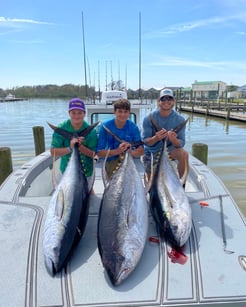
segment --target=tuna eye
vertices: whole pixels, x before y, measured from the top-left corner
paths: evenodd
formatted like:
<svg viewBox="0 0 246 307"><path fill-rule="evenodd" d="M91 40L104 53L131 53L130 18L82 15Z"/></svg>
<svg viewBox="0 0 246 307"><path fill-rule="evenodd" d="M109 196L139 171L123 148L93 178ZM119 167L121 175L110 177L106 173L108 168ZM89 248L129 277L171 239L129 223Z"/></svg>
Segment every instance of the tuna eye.
<svg viewBox="0 0 246 307"><path fill-rule="evenodd" d="M125 257L121 255L117 255L119 256L116 256L116 262L119 263L123 263L125 261Z"/></svg>

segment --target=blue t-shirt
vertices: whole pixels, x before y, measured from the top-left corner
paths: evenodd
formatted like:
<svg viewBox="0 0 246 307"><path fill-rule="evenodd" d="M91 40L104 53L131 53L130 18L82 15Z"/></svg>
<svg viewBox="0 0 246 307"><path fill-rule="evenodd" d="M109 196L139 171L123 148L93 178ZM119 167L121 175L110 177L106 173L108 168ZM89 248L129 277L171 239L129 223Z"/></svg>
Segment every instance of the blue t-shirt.
<svg viewBox="0 0 246 307"><path fill-rule="evenodd" d="M117 128L115 124L115 119L113 118L103 123L104 125L122 140L130 143L134 142L141 141L141 136L139 128L131 121L127 120L125 124L122 128ZM98 142L97 147L97 152L101 150L108 149L114 149L118 148L120 143L114 138L104 129L102 125L100 125L99 132ZM109 157L108 160L113 160L117 158L117 156L112 156L114 157Z"/></svg>
<svg viewBox="0 0 246 307"><path fill-rule="evenodd" d="M174 128L180 124L185 121L184 117L174 110L170 113L170 115L166 117L161 117L159 109L157 109L152 112L152 115L155 121L160 127L165 129L168 131ZM156 131L151 122L150 117L149 115L144 118L143 122L143 126L142 137L143 141L148 138L154 136ZM155 152L159 151L162 145L162 141L159 141L152 146L144 145L145 150L145 154L155 153ZM178 134L178 138L180 141L180 147L184 147L185 143L185 126L176 134ZM169 152L171 152L174 148L174 147L171 142L168 142L167 144Z"/></svg>

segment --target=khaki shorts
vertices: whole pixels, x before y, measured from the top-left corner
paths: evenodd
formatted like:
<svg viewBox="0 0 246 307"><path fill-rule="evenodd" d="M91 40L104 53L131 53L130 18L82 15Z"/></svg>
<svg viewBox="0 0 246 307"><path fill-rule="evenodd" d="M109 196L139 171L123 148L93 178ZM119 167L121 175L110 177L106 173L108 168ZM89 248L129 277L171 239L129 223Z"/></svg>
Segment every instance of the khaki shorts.
<svg viewBox="0 0 246 307"><path fill-rule="evenodd" d="M107 173L108 177L111 178L115 171L118 170L119 167L122 161L119 157L118 159L111 160L106 162L105 168Z"/></svg>
<svg viewBox="0 0 246 307"><path fill-rule="evenodd" d="M158 163L160 155L159 153L152 153L152 155L150 154L145 154L142 159L145 171L145 173L150 174L152 169L152 160L153 162L153 167ZM153 154L153 158L152 156Z"/></svg>

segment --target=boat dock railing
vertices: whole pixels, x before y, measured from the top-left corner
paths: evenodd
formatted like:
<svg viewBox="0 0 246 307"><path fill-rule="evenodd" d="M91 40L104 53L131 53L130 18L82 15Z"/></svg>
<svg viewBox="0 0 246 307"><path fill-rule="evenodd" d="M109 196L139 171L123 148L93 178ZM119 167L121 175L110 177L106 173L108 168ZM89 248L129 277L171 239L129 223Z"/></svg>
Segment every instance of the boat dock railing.
<svg viewBox="0 0 246 307"><path fill-rule="evenodd" d="M189 100L177 99L176 104L176 109L182 111L194 113L223 118L229 120L234 120L246 122L246 102L242 103L230 103L226 101L225 102L205 100Z"/></svg>

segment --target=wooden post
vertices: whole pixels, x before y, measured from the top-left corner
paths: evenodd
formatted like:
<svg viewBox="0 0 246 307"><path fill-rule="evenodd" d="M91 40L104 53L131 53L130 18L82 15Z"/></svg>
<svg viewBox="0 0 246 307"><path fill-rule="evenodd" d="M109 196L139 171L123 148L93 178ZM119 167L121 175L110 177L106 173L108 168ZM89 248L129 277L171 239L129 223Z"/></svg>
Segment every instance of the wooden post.
<svg viewBox="0 0 246 307"><path fill-rule="evenodd" d="M35 126L37 127L33 127L34 142L35 146L35 152L36 156L40 154L45 151L44 131L44 127L40 126Z"/></svg>
<svg viewBox="0 0 246 307"><path fill-rule="evenodd" d="M192 145L192 155L198 159L202 162L207 165L208 159L208 145L206 144L200 143L196 143Z"/></svg>
<svg viewBox="0 0 246 307"><path fill-rule="evenodd" d="M207 102L206 111L206 115L209 115L209 102Z"/></svg>
<svg viewBox="0 0 246 307"><path fill-rule="evenodd" d="M13 170L11 154L11 152L10 148L6 147L1 147L0 150L0 186L3 182Z"/></svg>
<svg viewBox="0 0 246 307"><path fill-rule="evenodd" d="M190 104L192 104L193 96L193 91L191 89L190 94Z"/></svg>
<svg viewBox="0 0 246 307"><path fill-rule="evenodd" d="M227 111L226 118L227 120L230 119L230 106L228 106Z"/></svg>
<svg viewBox="0 0 246 307"><path fill-rule="evenodd" d="M176 112L178 109L179 95L178 89L177 91L176 89L175 102L175 108Z"/></svg>

